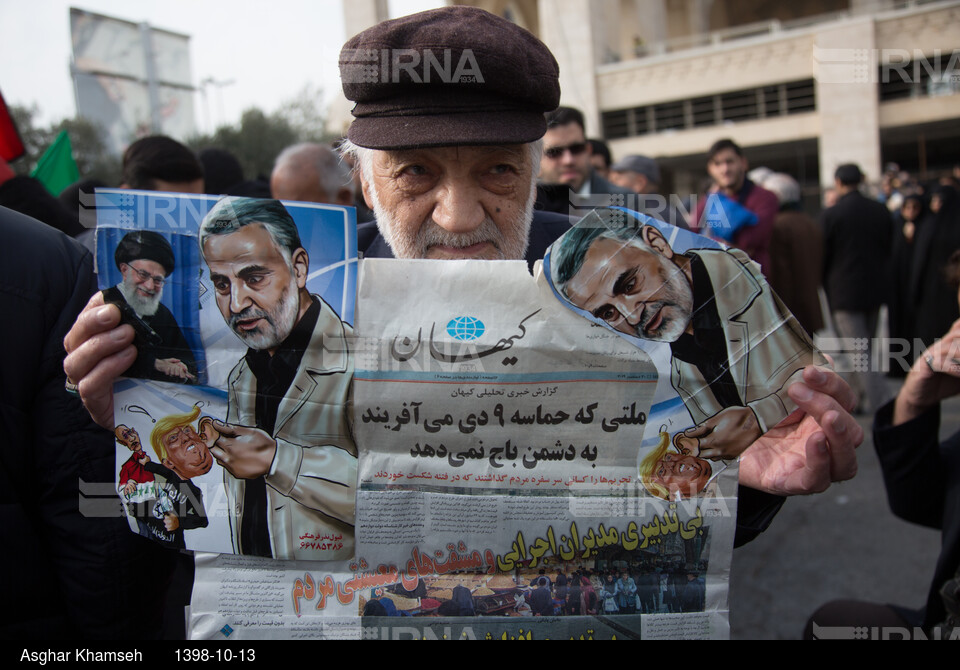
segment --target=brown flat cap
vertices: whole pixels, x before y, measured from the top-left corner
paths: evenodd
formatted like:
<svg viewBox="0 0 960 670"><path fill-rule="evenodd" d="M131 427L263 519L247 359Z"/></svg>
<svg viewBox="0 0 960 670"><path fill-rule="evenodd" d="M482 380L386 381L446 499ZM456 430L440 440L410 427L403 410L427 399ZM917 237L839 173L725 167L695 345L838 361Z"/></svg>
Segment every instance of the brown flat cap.
<svg viewBox="0 0 960 670"><path fill-rule="evenodd" d="M531 33L502 18L473 7L451 6L382 22L348 40L340 53L340 71L344 95L356 104L353 110L354 120L347 135L356 145L376 149L398 149L461 145L521 144L541 139L547 128L542 114L558 107L560 94L558 65L548 48Z"/></svg>

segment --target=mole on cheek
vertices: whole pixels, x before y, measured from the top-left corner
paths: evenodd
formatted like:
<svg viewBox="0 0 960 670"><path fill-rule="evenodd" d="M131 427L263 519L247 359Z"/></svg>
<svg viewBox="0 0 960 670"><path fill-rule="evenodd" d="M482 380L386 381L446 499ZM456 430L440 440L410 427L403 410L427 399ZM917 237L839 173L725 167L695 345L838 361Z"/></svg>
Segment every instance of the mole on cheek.
<svg viewBox="0 0 960 670"><path fill-rule="evenodd" d="M500 213L501 211L502 210L498 207L495 209L496 213Z"/></svg>

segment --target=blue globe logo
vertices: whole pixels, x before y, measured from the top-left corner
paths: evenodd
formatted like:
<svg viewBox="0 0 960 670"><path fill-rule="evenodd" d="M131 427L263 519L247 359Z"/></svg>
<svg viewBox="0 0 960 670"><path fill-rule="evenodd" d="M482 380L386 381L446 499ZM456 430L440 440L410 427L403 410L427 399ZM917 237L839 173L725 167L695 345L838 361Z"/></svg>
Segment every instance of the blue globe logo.
<svg viewBox="0 0 960 670"><path fill-rule="evenodd" d="M469 341L474 340L482 336L485 331L485 326L480 320L473 317L462 316L452 319L447 325L447 331L449 335L458 340L463 341Z"/></svg>

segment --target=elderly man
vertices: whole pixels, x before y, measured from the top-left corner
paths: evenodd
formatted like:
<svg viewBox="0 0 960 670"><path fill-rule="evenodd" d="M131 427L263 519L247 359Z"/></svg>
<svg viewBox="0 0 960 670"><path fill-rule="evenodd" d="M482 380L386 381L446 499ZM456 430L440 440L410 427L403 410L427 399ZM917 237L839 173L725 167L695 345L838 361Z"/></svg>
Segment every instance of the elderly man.
<svg viewBox="0 0 960 670"><path fill-rule="evenodd" d="M125 235L117 245L114 256L116 265L122 276L121 283L103 291L104 299L119 306L123 310L130 310L148 327L140 333L137 359L124 374L128 376L172 382L187 383L196 381L197 369L193 353L173 315L161 302L164 287L175 266L174 254L170 244L161 234L151 231L133 231Z"/></svg>
<svg viewBox="0 0 960 670"><path fill-rule="evenodd" d="M354 194L352 178L350 170L332 149L324 145L313 143L301 143L285 148L277 157L270 179L271 194L274 199L332 204L350 206L354 205Z"/></svg>
<svg viewBox="0 0 960 670"><path fill-rule="evenodd" d="M476 8L451 6L381 23L349 40L340 58L345 94L357 103L347 149L359 158L364 196L377 213L377 223L358 229L359 245L367 257L513 259L534 260L570 225L561 217L532 213L541 147L538 141L547 130L543 114L558 105L559 89L557 64L545 46L529 33L511 23ZM741 483L780 495L822 491L833 481L851 478L857 469L854 448L862 439L861 429L846 410L851 400L849 387L834 373L811 366L789 392L807 414L758 440L741 458ZM100 425L113 426L111 381L135 355L130 328L119 327L116 311L93 299L65 340L69 355L64 365L70 379L76 381L86 405ZM371 76L369 56L384 49L419 53L418 64ZM748 513L745 499L739 507L743 541L761 531L772 519L770 500L762 499L757 513ZM472 72L454 78L436 70L446 62ZM763 498L764 494L754 491L743 497Z"/></svg>
<svg viewBox="0 0 960 670"><path fill-rule="evenodd" d="M357 450L352 437L348 412L353 366L346 344L353 332L327 303L306 290L309 260L292 217L279 201L224 198L211 209L200 225L199 240L222 317L249 349L228 376L228 424L217 424L219 435L211 452L229 474L225 475L235 551L239 553L290 559L331 559L352 557ZM322 551L301 545L300 537L306 533L338 536L333 549Z"/></svg>
<svg viewBox="0 0 960 670"><path fill-rule="evenodd" d="M608 210L588 215L587 219L562 239L551 253L551 273L554 284L571 303L618 331L642 339L669 343L672 355L670 381L697 425L685 433L700 457L729 459L740 455L753 442L788 416L791 408L787 385L799 379L806 365L827 362L815 350L810 339L770 289L756 267L743 252L736 249L691 249L682 254L674 251L660 231L648 222L620 222L623 212Z"/></svg>

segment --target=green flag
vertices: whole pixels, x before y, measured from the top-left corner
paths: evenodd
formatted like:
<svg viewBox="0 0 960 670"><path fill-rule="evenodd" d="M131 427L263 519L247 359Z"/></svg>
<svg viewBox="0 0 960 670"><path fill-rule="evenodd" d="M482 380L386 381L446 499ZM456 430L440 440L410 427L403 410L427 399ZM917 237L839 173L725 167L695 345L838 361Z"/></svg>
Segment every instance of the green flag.
<svg viewBox="0 0 960 670"><path fill-rule="evenodd" d="M62 190L79 179L79 172L72 155L72 149L67 130L62 130L52 144L39 160L31 175L43 184L54 196L58 196Z"/></svg>

